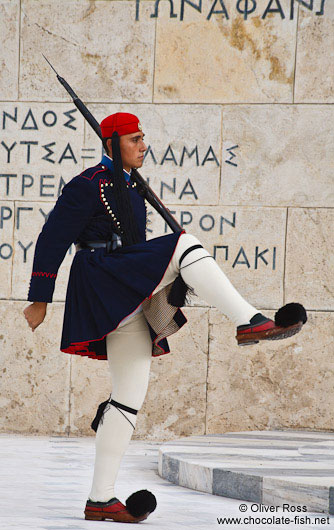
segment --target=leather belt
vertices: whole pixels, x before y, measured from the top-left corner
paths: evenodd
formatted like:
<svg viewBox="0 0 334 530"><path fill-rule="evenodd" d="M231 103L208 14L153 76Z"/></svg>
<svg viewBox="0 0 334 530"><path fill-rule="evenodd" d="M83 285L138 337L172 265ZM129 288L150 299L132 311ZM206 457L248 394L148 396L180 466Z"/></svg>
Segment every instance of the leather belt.
<svg viewBox="0 0 334 530"><path fill-rule="evenodd" d="M75 245L76 251L77 251L88 248L94 249L99 248L108 248L109 245L111 248L112 241L84 241L86 242L78 243Z"/></svg>
<svg viewBox="0 0 334 530"><path fill-rule="evenodd" d="M76 251L77 252L83 249L88 248L93 249L102 248L106 248L107 252L109 253L121 247L122 247L122 242L121 237L114 233L112 235L112 240L106 241L101 240L97 241L84 241L75 245Z"/></svg>

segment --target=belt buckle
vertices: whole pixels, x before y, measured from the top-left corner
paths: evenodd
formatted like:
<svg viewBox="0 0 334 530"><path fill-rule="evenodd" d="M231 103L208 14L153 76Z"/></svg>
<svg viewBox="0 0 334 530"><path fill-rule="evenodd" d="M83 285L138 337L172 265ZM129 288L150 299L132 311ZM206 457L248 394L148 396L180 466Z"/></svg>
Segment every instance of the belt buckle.
<svg viewBox="0 0 334 530"><path fill-rule="evenodd" d="M112 245L112 250L115 250L121 247L122 247L122 242L121 238L118 234L114 233L112 235L112 241L110 242Z"/></svg>

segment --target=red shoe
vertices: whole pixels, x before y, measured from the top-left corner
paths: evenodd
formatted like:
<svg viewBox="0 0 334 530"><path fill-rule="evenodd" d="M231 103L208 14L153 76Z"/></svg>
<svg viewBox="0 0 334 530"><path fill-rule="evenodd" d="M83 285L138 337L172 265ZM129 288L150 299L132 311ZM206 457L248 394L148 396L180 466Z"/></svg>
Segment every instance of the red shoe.
<svg viewBox="0 0 334 530"><path fill-rule="evenodd" d="M302 305L292 303L285 306L278 311L275 316L275 321L267 318L259 312L251 319L249 324L238 326L236 338L239 346L259 343L260 340L278 340L287 338L292 336L299 332L304 324L307 320L306 312Z"/></svg>
<svg viewBox="0 0 334 530"><path fill-rule="evenodd" d="M85 512L85 519L92 520L100 520L111 519L118 522L127 522L136 523L145 520L151 512L153 512L156 507L156 500L154 495L146 490L141 490L131 495L126 502L126 506L124 505L115 497L106 502L95 502L88 499L86 503Z"/></svg>

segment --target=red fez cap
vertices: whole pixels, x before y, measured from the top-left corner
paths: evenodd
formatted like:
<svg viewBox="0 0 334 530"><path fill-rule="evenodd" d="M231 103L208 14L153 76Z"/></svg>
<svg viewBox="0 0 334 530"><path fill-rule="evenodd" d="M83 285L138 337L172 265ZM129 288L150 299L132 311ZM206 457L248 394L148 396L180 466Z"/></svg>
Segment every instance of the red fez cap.
<svg viewBox="0 0 334 530"><path fill-rule="evenodd" d="M115 130L118 134L120 136L133 133L142 131L142 127L138 119L134 114L118 112L107 117L102 121L100 125L103 138L110 138Z"/></svg>

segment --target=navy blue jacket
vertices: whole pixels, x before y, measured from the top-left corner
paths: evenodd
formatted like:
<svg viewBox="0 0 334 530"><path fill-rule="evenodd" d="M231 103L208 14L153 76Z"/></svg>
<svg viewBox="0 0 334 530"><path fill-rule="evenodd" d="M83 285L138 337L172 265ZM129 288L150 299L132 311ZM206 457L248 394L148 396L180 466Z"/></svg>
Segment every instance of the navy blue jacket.
<svg viewBox="0 0 334 530"><path fill-rule="evenodd" d="M93 167L89 168L65 185L38 238L36 244L28 297L28 301L35 301L52 302L53 293L58 270L71 244L88 241L111 240L112 232L116 232L115 223L104 203L101 196L101 184L113 183L112 161L103 156L102 162ZM138 225L140 239L141 243L146 240L146 207L144 199L138 194L136 185L130 178L129 191ZM108 197L108 202L117 220L117 207L111 192ZM105 164L110 165L110 169Z"/></svg>

